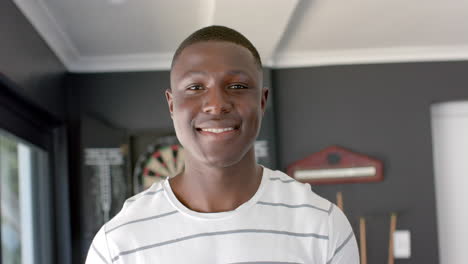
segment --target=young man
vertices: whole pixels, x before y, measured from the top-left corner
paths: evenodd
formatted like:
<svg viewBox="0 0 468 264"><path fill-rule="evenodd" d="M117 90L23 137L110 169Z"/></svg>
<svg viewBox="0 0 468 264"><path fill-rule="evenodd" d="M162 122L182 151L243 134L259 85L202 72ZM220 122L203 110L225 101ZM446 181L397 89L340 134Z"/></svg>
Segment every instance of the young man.
<svg viewBox="0 0 468 264"><path fill-rule="evenodd" d="M88 254L87 264L110 263L278 263L355 264L359 262L355 237L346 217L336 206L312 192L310 185L297 182L282 172L270 170L256 163L254 153L254 142L259 131L268 96L268 89L262 87L262 66L260 57L254 46L240 33L222 26L210 26L197 31L181 43L174 56L171 71L171 89L166 92L167 101L178 139L185 149L185 169L180 175L152 186L147 190L127 200L119 214L103 226L94 239Z"/></svg>

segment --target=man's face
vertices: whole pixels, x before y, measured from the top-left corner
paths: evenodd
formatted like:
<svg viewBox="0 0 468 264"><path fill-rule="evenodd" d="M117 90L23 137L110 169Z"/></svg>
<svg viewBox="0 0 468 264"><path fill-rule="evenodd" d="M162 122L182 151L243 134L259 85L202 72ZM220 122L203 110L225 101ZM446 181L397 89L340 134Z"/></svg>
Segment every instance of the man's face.
<svg viewBox="0 0 468 264"><path fill-rule="evenodd" d="M249 151L253 151L253 145L259 130L266 103L268 92L266 88L262 88L262 73L249 50L243 47L230 42L208 41L193 44L185 48L178 57L171 71L171 90L166 91L166 96L178 139L184 147L188 157L208 165L218 167L225 167L235 164L244 158Z"/></svg>

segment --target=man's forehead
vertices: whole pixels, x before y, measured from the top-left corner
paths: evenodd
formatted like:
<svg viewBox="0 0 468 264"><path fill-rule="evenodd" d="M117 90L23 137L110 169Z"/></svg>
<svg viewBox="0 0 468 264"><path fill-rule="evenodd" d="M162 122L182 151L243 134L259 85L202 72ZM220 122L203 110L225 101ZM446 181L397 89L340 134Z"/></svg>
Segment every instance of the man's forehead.
<svg viewBox="0 0 468 264"><path fill-rule="evenodd" d="M173 64L173 68L182 60L185 64L187 61L194 62L201 62L208 61L222 63L232 63L243 64L243 67L255 66L260 69L253 54L246 48L236 43L225 41L201 41L189 45L180 52L175 59Z"/></svg>

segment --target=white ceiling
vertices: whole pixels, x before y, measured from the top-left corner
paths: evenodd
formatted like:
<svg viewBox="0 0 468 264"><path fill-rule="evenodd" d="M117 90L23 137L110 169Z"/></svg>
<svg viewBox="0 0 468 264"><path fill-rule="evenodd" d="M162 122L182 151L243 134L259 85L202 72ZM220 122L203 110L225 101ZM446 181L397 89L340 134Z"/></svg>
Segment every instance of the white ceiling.
<svg viewBox="0 0 468 264"><path fill-rule="evenodd" d="M179 43L192 32L201 27L214 24L225 25L238 30L249 38L259 50L265 65L274 68L301 67L325 65L422 61L468 60L468 0L344 0L135 0L13 0L71 72L131 71L146 70L169 70L172 55Z"/></svg>

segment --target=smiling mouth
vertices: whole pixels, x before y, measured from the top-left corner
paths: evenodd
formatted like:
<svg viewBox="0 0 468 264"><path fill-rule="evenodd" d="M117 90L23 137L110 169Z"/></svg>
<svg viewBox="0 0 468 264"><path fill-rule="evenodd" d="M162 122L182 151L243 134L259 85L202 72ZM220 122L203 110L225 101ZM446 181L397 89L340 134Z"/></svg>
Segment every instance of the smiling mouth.
<svg viewBox="0 0 468 264"><path fill-rule="evenodd" d="M204 132L218 134L231 132L239 129L239 127L226 127L224 128L197 128L196 130L200 132Z"/></svg>
<svg viewBox="0 0 468 264"><path fill-rule="evenodd" d="M207 132L216 133L220 133L230 131L232 131L236 128L230 127L226 128L204 128L200 129L200 131Z"/></svg>

